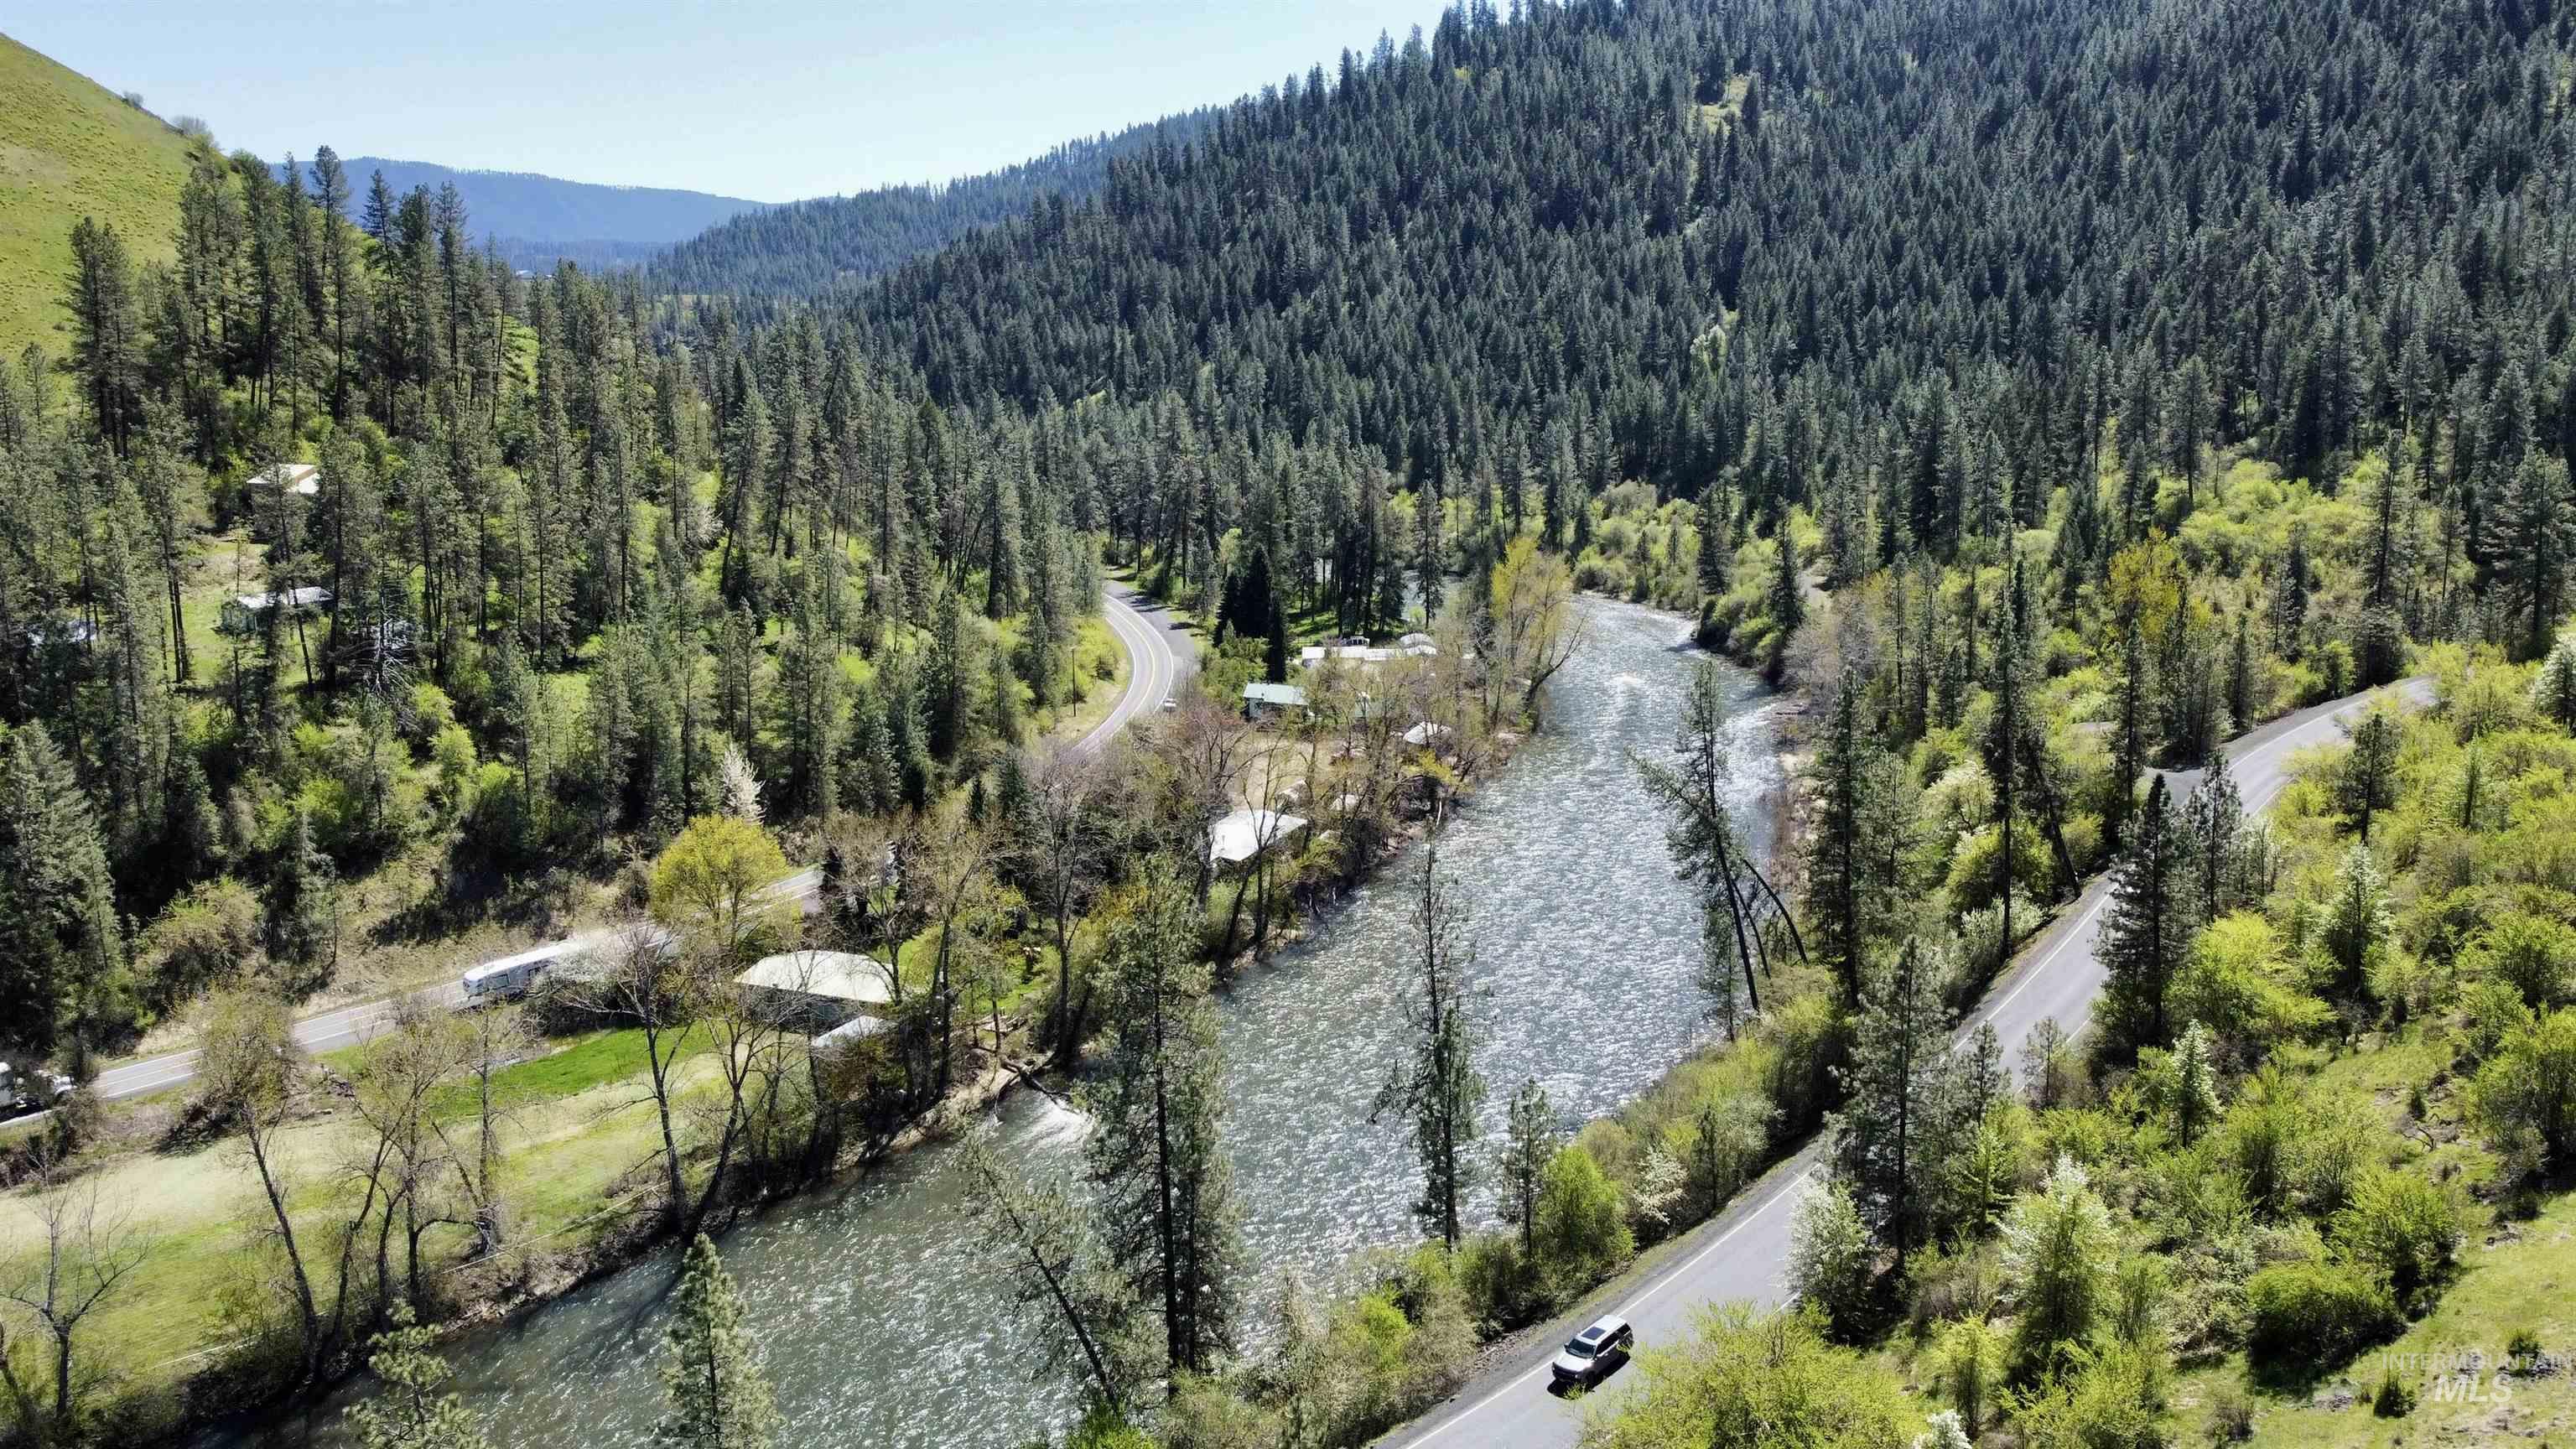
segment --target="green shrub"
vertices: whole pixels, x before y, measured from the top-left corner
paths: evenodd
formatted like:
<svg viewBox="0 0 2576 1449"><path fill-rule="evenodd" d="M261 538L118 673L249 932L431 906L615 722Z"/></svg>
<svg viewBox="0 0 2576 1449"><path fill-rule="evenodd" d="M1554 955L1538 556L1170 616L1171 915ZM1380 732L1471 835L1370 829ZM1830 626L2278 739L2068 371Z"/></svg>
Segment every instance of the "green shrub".
<svg viewBox="0 0 2576 1449"><path fill-rule="evenodd" d="M1538 1200L1536 1242L1537 1268L1553 1292L1568 1298L1602 1280L1626 1263L1634 1251L1634 1240L1624 1215L1620 1194L1590 1154L1577 1144L1559 1149L1545 1171Z"/></svg>
<svg viewBox="0 0 2576 1449"><path fill-rule="evenodd" d="M2463 969L2475 975L2511 984L2528 1004L2542 1011L2567 1000L2576 990L2576 931L2559 922L2521 912L2508 912L2498 917L2471 941L2462 958Z"/></svg>
<svg viewBox="0 0 2576 1449"><path fill-rule="evenodd" d="M1507 1331L1536 1320L1546 1309L1545 1295L1530 1260L1522 1254L1517 1236L1511 1234L1488 1234L1469 1237L1459 1247L1456 1271L1469 1311L1477 1321L1496 1331Z"/></svg>
<svg viewBox="0 0 2576 1449"><path fill-rule="evenodd" d="M2416 1396L2412 1389L2403 1381L2395 1364L2391 1363L2384 1370L2381 1381L2372 1398L2373 1411L2376 1416L2384 1418L2401 1418L2411 1413L2416 1403Z"/></svg>
<svg viewBox="0 0 2576 1449"><path fill-rule="evenodd" d="M2517 1175L2532 1176L2545 1165L2564 1165L2576 1152L2576 1009L2564 1009L2512 1031L2476 1077L2474 1096L2477 1116L2489 1134L2498 1141Z"/></svg>
<svg viewBox="0 0 2576 1449"><path fill-rule="evenodd" d="M1846 1187L1839 1180L1809 1186L1795 1209L1788 1272L1789 1285L1800 1299L1821 1309L1831 1323L1846 1336L1856 1336L1866 1316L1873 1285L1875 1248Z"/></svg>
<svg viewBox="0 0 2576 1449"><path fill-rule="evenodd" d="M2319 1370L2342 1362L2395 1330L2400 1319L2387 1288L2368 1276L2344 1266L2303 1262L2276 1265L2254 1274L2246 1289L2252 1319L2247 1348L2256 1364L2272 1372Z"/></svg>
<svg viewBox="0 0 2576 1449"><path fill-rule="evenodd" d="M2348 1261L2376 1273L2387 1282L2400 1309L2413 1306L2424 1291L2448 1273L2461 1236L2460 1212L2444 1188L2415 1173L2383 1169L2364 1174L2357 1182L2351 1204L2333 1218L2333 1240L2338 1253Z"/></svg>
<svg viewBox="0 0 2576 1449"><path fill-rule="evenodd" d="M2205 1425L2208 1436L2213 1443L2221 1445L2245 1441L2253 1436L2256 1413L2255 1404L2243 1385L2232 1378L2221 1379L2210 1391Z"/></svg>
<svg viewBox="0 0 2576 1449"><path fill-rule="evenodd" d="M2509 981L2492 979L2477 981L2466 991L2462 1005L2464 1021L2459 1043L2462 1056L2470 1063L2479 1063L2491 1058L2509 1036L2532 1023L2533 1015L2520 990Z"/></svg>

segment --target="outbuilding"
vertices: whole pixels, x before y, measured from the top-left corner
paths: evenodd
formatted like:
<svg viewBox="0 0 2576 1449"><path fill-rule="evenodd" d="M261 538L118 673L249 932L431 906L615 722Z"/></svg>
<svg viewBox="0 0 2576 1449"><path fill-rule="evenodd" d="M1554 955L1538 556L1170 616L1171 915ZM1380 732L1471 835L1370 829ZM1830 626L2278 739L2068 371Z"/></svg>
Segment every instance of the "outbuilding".
<svg viewBox="0 0 2576 1449"><path fill-rule="evenodd" d="M322 478L317 465L308 463L280 464L254 476L249 483L254 489L280 491L307 498L317 497L321 490Z"/></svg>
<svg viewBox="0 0 2576 1449"><path fill-rule="evenodd" d="M1219 818L1210 829L1208 859L1211 865L1221 867L1240 864L1274 848L1292 842L1310 824L1305 818L1266 809L1240 809Z"/></svg>
<svg viewBox="0 0 2576 1449"><path fill-rule="evenodd" d="M1245 684L1242 691L1245 717L1250 720L1264 720L1291 713L1303 713L1309 704L1305 690L1295 685L1256 681Z"/></svg>
<svg viewBox="0 0 2576 1449"><path fill-rule="evenodd" d="M245 634L254 631L269 612L278 606L282 596L274 593L236 595L221 605L220 627L226 632ZM304 586L287 591L282 598L291 614L327 605L332 599L331 590L318 586Z"/></svg>
<svg viewBox="0 0 2576 1449"><path fill-rule="evenodd" d="M736 984L745 994L749 1004L780 1021L837 1026L873 1007L888 1006L893 999L889 975L881 965L863 954L826 950L803 950L767 956L736 977Z"/></svg>

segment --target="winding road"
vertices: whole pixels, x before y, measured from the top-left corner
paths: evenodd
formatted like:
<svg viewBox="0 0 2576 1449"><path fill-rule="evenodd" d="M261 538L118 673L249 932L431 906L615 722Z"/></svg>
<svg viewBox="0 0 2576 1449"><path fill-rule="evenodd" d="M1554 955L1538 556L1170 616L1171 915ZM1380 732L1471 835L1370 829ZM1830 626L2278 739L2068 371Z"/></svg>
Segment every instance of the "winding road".
<svg viewBox="0 0 2576 1449"><path fill-rule="evenodd" d="M1611 1411L1643 1376L1623 1369L1579 1403L1552 1393L1548 1363L1575 1325L1603 1312L1623 1312L1646 1347L1685 1341L1702 1306L1740 1300L1767 1307L1786 1301L1792 1215L1800 1189L1825 1155L1822 1141L1813 1141L1740 1195L1733 1206L1686 1236L1639 1274L1598 1291L1565 1319L1529 1336L1529 1342L1437 1411L1383 1441L1400 1449L1561 1449L1577 1444L1588 1405ZM2010 1063L2039 1022L2054 1019L2072 1035L2082 1027L2107 975L2094 950L2111 888L2107 873L2095 880L2024 953L2023 963L1989 988L1985 1002L1960 1025L1955 1038L1963 1043L1985 1025L1994 1026ZM2273 721L2224 746L2248 815L2260 815L2288 783L2287 763L2296 750L2338 740L2344 724L2369 706L2371 695L2325 703ZM2434 696L2429 680L2416 677L2388 690L2418 707ZM2197 786L2199 771L2169 774L2170 787L2186 793Z"/></svg>
<svg viewBox="0 0 2576 1449"><path fill-rule="evenodd" d="M1122 584L1111 583L1103 591L1104 616L1131 664L1128 687L1105 719L1072 746L1077 750L1096 753L1138 717L1151 718L1185 679L1194 661L1194 645L1184 626L1175 623L1161 604ZM184 1085L195 1077L200 1053L189 1048L123 1063L103 1070L93 1084L100 1098L111 1101L133 1098ZM365 1041L390 1019L394 998L388 997L320 1013L296 1022L294 1038L306 1052L327 1052ZM808 914L819 908L820 868L811 866L774 884L769 891L794 898ZM427 1004L453 1009L463 1004L462 987L452 979L417 993ZM12 1125L42 1121L43 1113Z"/></svg>

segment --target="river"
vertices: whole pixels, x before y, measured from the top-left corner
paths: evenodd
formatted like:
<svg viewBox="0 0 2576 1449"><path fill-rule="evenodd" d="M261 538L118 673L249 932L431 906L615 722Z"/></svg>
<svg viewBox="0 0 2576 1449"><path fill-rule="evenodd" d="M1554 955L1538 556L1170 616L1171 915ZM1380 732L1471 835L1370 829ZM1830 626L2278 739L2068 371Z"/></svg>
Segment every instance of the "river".
<svg viewBox="0 0 2576 1449"><path fill-rule="evenodd" d="M1633 1098L1701 1038L1695 905L1668 869L1659 822L1637 784L1627 754L1668 750L1693 660L1684 620L1638 607L1589 598L1580 606L1588 637L1548 690L1546 724L1448 827L1441 858L1471 916L1489 1139L1513 1087L1535 1075L1568 1127ZM849 1449L1014 1446L1065 1423L1077 1407L1072 1385L1029 1378L1024 1337L966 1235L949 1153L933 1147L843 1187L802 1196L734 1229L721 1246L745 1296L793 1443ZM1368 1122L1371 1099L1403 1043L1391 1001L1409 961L1405 858L1338 907L1306 938L1224 987L1222 1005L1231 1094L1226 1130L1259 1302L1285 1266L1328 1282L1364 1248L1418 1238L1408 1211L1417 1169L1403 1121ZM450 1347L460 1386L499 1449L619 1449L647 1444L661 1404L662 1301L672 1273L667 1259L625 1270ZM1758 848L1767 844L1777 773L1759 683L1730 670L1737 761L1736 814ZM1071 1163L1085 1119L1037 1093L1017 1093L1001 1112L1002 1154L1039 1170ZM309 1419L202 1437L206 1449L341 1440L342 1394Z"/></svg>

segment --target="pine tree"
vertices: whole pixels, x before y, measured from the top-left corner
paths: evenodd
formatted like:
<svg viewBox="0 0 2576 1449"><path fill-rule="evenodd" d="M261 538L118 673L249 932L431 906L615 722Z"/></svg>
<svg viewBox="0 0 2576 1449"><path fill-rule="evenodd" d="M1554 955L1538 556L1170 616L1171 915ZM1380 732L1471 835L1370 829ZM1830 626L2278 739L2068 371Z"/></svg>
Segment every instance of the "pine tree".
<svg viewBox="0 0 2576 1449"><path fill-rule="evenodd" d="M2576 553L2576 508L2571 508L2567 463L2534 450L2524 455L2486 522L2485 548L2496 563L2497 601L2512 629L2505 641L2514 658L2538 658L2546 652L2565 610L2571 551Z"/></svg>
<svg viewBox="0 0 2576 1449"><path fill-rule="evenodd" d="M1894 1248L1900 1266L1909 1249L1924 1238L1931 1194L1926 1187L1940 1158L1925 1147L1935 1138L1944 1085L1946 1006L1939 958L1910 936L1892 958L1871 970L1854 1019L1849 1060L1839 1071L1845 1107L1837 1116L1834 1137L1837 1174L1853 1188L1853 1200L1880 1240Z"/></svg>
<svg viewBox="0 0 2576 1449"><path fill-rule="evenodd" d="M2397 723L2384 709L2374 709L2352 728L2350 748L2335 776L2335 794L2339 809L2353 826L2362 842L2368 843L2375 813L2396 803L2398 757L2402 741Z"/></svg>
<svg viewBox="0 0 2576 1449"><path fill-rule="evenodd" d="M2107 970L2101 1019L2107 1047L2122 1060L2133 1058L2140 1048L2169 1043L2168 996L2171 981L2184 964L2198 915L2192 899L2188 833L2159 776L2155 777L2114 872L2109 908L2096 949Z"/></svg>
<svg viewBox="0 0 2576 1449"><path fill-rule="evenodd" d="M2544 717L2555 723L2564 731L2576 734L2576 636L2561 635L2553 645L2534 676L2531 688L2532 706Z"/></svg>
<svg viewBox="0 0 2576 1449"><path fill-rule="evenodd" d="M958 1148L972 1212L987 1240L990 1259L1018 1304L1040 1321L1047 1365L1063 1377L1084 1379L1113 1412L1122 1412L1132 1372L1132 1321L1136 1304L1125 1281L1110 1263L1073 1196L1061 1184L1030 1182L994 1155L987 1128L966 1133Z"/></svg>
<svg viewBox="0 0 2576 1449"><path fill-rule="evenodd" d="M1878 863L1886 857L1863 836L1873 816L1876 746L1860 723L1862 684L1857 670L1847 664L1838 682L1825 729L1809 774L1809 786L1817 803L1816 826L1807 839L1806 912L1816 936L1818 956L1835 971L1846 1001L1855 1001L1879 886Z"/></svg>
<svg viewBox="0 0 2576 1449"><path fill-rule="evenodd" d="M1737 842L1724 797L1732 775L1727 743L1724 683L1713 662L1703 661L1696 667L1676 733L1674 766L1631 756L1645 790L1667 818L1666 844L1677 878L1695 883L1701 895L1704 934L1729 929L1734 937L1732 960L1742 964L1749 1005L1759 1013L1759 989L1753 974L1753 906L1746 892L1762 885L1760 875ZM1709 948L1711 957L1724 955L1723 948Z"/></svg>
<svg viewBox="0 0 2576 1449"><path fill-rule="evenodd" d="M1557 1148L1557 1130L1553 1111L1542 1087L1534 1078L1525 1080L1512 1097L1507 1114L1506 1135L1497 1175L1502 1189L1501 1216L1520 1231L1520 1247L1524 1264L1534 1259L1539 1197L1546 1168Z"/></svg>
<svg viewBox="0 0 2576 1449"><path fill-rule="evenodd" d="M484 1449L488 1442L475 1415L449 1387L454 1372L435 1351L437 1329L416 1325L410 1305L401 1303L394 1309L393 1328L370 1339L368 1365L383 1388L374 1397L353 1403L346 1412L362 1449Z"/></svg>
<svg viewBox="0 0 2576 1449"><path fill-rule="evenodd" d="M1417 1217L1454 1251L1466 1226L1465 1199L1475 1180L1471 1150L1485 1087L1474 1066L1475 1030L1467 1008L1467 976L1476 956L1466 917L1454 894L1454 883L1440 873L1436 838L1423 844L1410 921L1419 974L1398 1006L1413 1038L1405 1055L1391 1070L1377 1097L1371 1120L1391 1110L1410 1116L1424 1189L1414 1208Z"/></svg>
<svg viewBox="0 0 2576 1449"><path fill-rule="evenodd" d="M1085 1100L1098 1123L1086 1149L1103 1239L1139 1299L1162 1324L1165 1362L1172 1372L1204 1370L1232 1345L1241 1253L1228 1159L1221 1144L1224 1097L1221 1047L1207 966L1196 957L1200 920L1193 890L1165 861L1150 864L1140 901L1113 929L1099 968L1104 1052L1100 1073L1085 1089Z"/></svg>
<svg viewBox="0 0 2576 1449"><path fill-rule="evenodd" d="M1703 488L1698 504L1695 571L1704 600L1713 601L1725 594L1731 586L1734 551L1732 523L1725 490L1713 484Z"/></svg>
<svg viewBox="0 0 2576 1449"><path fill-rule="evenodd" d="M331 860L314 842L309 816L300 806L295 809L277 853L266 896L265 936L270 955L282 962L327 968L337 963L337 875Z"/></svg>
<svg viewBox="0 0 2576 1449"><path fill-rule="evenodd" d="M72 367L79 373L96 432L122 455L141 421L142 353L131 266L126 247L113 226L83 216L70 233L75 268L66 281L65 308L73 319Z"/></svg>
<svg viewBox="0 0 2576 1449"><path fill-rule="evenodd" d="M2192 840L2191 853L2197 877L2193 894L2203 924L2236 908L2243 890L2241 837L2244 829L2242 800L2224 752L2214 752L2201 782L2185 806L2185 821Z"/></svg>
<svg viewBox="0 0 2576 1449"><path fill-rule="evenodd" d="M1774 629L1769 656L1765 659L1765 677L1776 685L1782 677L1790 644L1805 618L1802 571L1796 544L1785 515L1775 530L1776 553L1774 570L1766 595L1766 611Z"/></svg>
<svg viewBox="0 0 2576 1449"><path fill-rule="evenodd" d="M97 815L43 724L31 721L10 732L0 764L0 1023L0 1036L43 1051L69 1031L80 1049L94 1031L120 1024L130 1010L125 947Z"/></svg>
<svg viewBox="0 0 2576 1449"><path fill-rule="evenodd" d="M712 1241L702 1232L690 1242L672 1298L671 1321L665 1337L668 1355L663 1371L667 1408L655 1431L656 1442L699 1449L767 1449L776 1442L783 1427L768 1382L758 1365L756 1340L748 1327L743 1302Z"/></svg>

